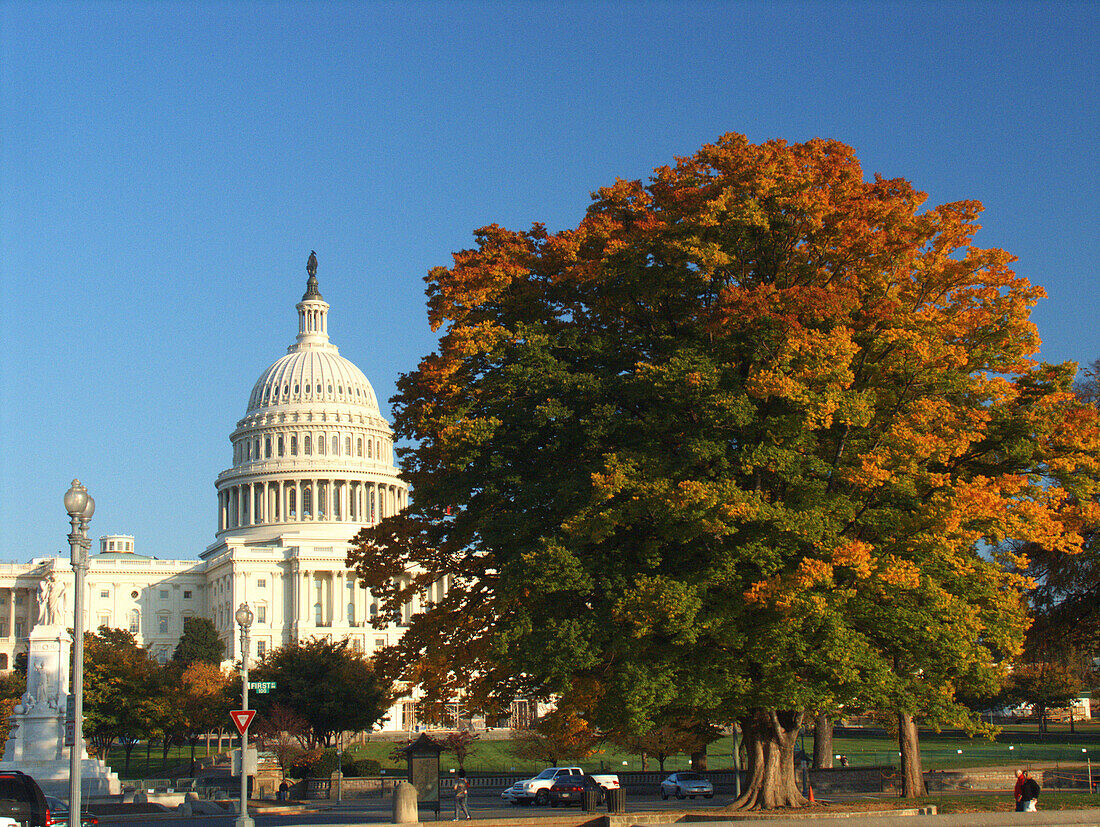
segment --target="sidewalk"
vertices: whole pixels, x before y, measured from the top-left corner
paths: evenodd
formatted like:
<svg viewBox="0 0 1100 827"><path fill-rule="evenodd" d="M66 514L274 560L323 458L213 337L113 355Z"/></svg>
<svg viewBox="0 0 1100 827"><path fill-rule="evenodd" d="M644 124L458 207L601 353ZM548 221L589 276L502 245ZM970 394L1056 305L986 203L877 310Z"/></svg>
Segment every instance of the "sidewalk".
<svg viewBox="0 0 1100 827"><path fill-rule="evenodd" d="M771 827L804 827L825 822L842 827L998 827L1002 825L1042 825L1046 827L1060 827L1072 825L1100 825L1100 810L1065 810L1030 813L1013 812L902 816L865 814L808 815L801 818L756 818L749 816L732 819L690 821L693 827L729 827L733 825L767 825ZM626 827L664 827L670 822L648 821L636 819L615 823Z"/></svg>

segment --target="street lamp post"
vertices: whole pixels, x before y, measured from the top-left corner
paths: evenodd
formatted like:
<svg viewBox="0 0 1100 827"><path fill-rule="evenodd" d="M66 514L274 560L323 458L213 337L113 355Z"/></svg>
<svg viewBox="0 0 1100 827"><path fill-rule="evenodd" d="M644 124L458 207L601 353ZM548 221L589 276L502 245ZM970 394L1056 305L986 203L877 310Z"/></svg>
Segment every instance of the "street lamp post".
<svg viewBox="0 0 1100 827"><path fill-rule="evenodd" d="M249 631L254 618L253 612L246 602L242 602L236 611L234 617L240 628L241 633L242 681L242 708L245 712L248 708L248 683ZM241 775L241 798L240 815L235 823L236 827L255 827L253 819L249 817L247 807L247 790L248 776L246 766L246 758L248 746L248 730L246 727L241 736L241 759L240 763Z"/></svg>
<svg viewBox="0 0 1100 827"><path fill-rule="evenodd" d="M84 580L88 567L87 555L90 545L86 529L95 509L94 501L80 481L74 479L70 488L64 496L64 504L71 521L71 532L68 536L71 552L71 564L75 574L74 593L74 616L71 672L72 676L73 716L72 724L73 742L70 748L70 827L80 827L81 805L81 763L83 748L83 631Z"/></svg>

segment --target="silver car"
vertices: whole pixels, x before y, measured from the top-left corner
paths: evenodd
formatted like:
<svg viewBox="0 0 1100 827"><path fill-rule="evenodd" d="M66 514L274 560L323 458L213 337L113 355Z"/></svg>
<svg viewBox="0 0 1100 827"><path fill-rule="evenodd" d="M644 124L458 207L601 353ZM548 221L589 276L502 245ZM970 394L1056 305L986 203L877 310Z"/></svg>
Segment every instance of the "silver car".
<svg viewBox="0 0 1100 827"><path fill-rule="evenodd" d="M714 793L713 784L697 772L687 771L673 773L661 782L661 798L667 800L671 794L680 799L687 797L694 798L698 795L708 798L712 798Z"/></svg>

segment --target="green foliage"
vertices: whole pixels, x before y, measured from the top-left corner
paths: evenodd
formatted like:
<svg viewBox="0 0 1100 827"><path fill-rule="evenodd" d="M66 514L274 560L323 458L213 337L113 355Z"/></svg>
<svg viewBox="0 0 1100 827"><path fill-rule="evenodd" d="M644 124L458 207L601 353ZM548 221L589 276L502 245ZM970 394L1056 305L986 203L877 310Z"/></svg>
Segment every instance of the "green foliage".
<svg viewBox="0 0 1100 827"><path fill-rule="evenodd" d="M380 762L376 759L364 758L345 761L344 775L354 777L376 777L380 774L381 766Z"/></svg>
<svg viewBox="0 0 1100 827"><path fill-rule="evenodd" d="M377 777L380 773L381 765L377 759L363 758L356 759L345 753L341 762L335 748L328 748L323 750L306 770L310 777L328 778L341 767L344 777Z"/></svg>
<svg viewBox="0 0 1100 827"><path fill-rule="evenodd" d="M6 674L0 675L0 699L18 699L26 690L27 681L25 673L21 673L14 670Z"/></svg>
<svg viewBox="0 0 1100 827"><path fill-rule="evenodd" d="M1084 685L1079 673L1060 664L1046 662L1035 664L1022 664L1013 671L1004 694L1005 703L1019 703L1031 705L1039 719L1041 731L1045 731L1047 724L1047 714L1050 710L1067 707L1081 695Z"/></svg>
<svg viewBox="0 0 1100 827"><path fill-rule="evenodd" d="M276 688L272 693L252 695L254 706L261 714L268 715L274 706L280 705L300 716L308 724L306 742L309 747L327 746L338 731L368 731L384 717L389 706L390 692L379 683L369 662L345 640L333 641L316 638L273 650L251 671L250 680L276 682Z"/></svg>
<svg viewBox="0 0 1100 827"><path fill-rule="evenodd" d="M479 734L464 730L448 732L443 741L447 751L453 753L460 768L465 768L465 763L471 752L476 749L476 744L480 739Z"/></svg>
<svg viewBox="0 0 1100 827"><path fill-rule="evenodd" d="M323 748L318 747L301 751L294 756L289 769L289 776L296 778L319 777L315 774L314 769L325 752Z"/></svg>
<svg viewBox="0 0 1100 827"><path fill-rule="evenodd" d="M336 748L326 748L311 769L311 773L314 777L327 778L338 769L338 758Z"/></svg>
<svg viewBox="0 0 1100 827"><path fill-rule="evenodd" d="M172 662L183 670L195 662L202 662L216 665L220 663L224 654L224 643L220 638L212 621L208 617L194 616L184 618L182 636L172 656Z"/></svg>
<svg viewBox="0 0 1100 827"><path fill-rule="evenodd" d="M586 721L573 712L563 709L556 709L542 716L531 728L517 732L512 743L512 751L517 758L529 760L539 760L552 765L567 763L578 763L591 757L599 751L600 738Z"/></svg>

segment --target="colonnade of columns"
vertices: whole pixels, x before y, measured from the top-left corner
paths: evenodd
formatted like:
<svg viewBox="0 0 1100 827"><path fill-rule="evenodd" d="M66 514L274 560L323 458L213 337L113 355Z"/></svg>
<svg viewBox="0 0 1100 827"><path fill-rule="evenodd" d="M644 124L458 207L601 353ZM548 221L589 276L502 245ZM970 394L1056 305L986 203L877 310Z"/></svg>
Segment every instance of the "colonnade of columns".
<svg viewBox="0 0 1100 827"><path fill-rule="evenodd" d="M264 481L233 485L219 491L219 531L257 525L311 521L373 524L402 510L407 504L407 489L396 484L358 480L316 478Z"/></svg>
<svg viewBox="0 0 1100 827"><path fill-rule="evenodd" d="M21 595L23 604L26 608L24 612L24 625L21 636L25 636L36 618L36 589L12 587L0 590L4 596L6 603L0 625L0 638L17 637L15 626L16 595Z"/></svg>
<svg viewBox="0 0 1100 827"><path fill-rule="evenodd" d="M358 587L356 572L341 570L312 570L302 569L297 572L292 598L294 608L293 615L297 620L300 636L302 628L323 627L364 627L372 616L371 607L375 599L368 590Z"/></svg>

